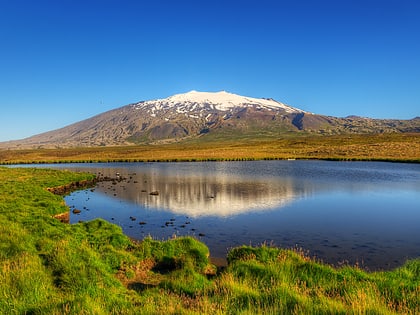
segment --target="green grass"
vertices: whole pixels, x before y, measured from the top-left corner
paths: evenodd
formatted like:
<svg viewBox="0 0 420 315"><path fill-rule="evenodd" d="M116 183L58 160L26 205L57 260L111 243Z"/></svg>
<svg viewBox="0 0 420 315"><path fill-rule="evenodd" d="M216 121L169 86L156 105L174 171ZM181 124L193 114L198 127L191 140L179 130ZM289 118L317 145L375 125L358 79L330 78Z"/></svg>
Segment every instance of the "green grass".
<svg viewBox="0 0 420 315"><path fill-rule="evenodd" d="M124 235L119 227L100 219L71 225L62 223L52 216L68 210L60 196L53 195L46 188L64 185L70 182L92 179L92 175L53 170L6 168L0 167L0 314L7 314L367 314L420 314L420 260L413 260L392 271L368 273L355 267L334 268L306 257L302 252L263 246L256 248L245 246L232 249L228 255L228 267L218 270L210 264L208 248L202 243L190 237L159 241L147 238L140 242L134 242Z"/></svg>

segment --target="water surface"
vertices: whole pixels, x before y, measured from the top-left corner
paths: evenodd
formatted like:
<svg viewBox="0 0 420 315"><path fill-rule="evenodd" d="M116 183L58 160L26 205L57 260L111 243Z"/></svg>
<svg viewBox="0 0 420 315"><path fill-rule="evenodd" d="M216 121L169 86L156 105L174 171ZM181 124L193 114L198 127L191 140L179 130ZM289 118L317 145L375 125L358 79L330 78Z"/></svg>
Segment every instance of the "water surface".
<svg viewBox="0 0 420 315"><path fill-rule="evenodd" d="M157 239L165 239L175 236L192 235L202 240L209 246L212 256L224 258L229 248L245 244L258 245L264 243L286 248L302 248L325 262L337 265L344 263L357 264L369 270L388 269L401 265L406 259L420 257L420 165L414 164L359 162L293 161L253 161L248 162L150 163L71 164L59 167L90 172L116 179L98 183L97 188L74 192L65 198L68 205L81 210L81 214L71 214L71 222L101 218L120 225L126 234L136 239L149 235Z"/></svg>

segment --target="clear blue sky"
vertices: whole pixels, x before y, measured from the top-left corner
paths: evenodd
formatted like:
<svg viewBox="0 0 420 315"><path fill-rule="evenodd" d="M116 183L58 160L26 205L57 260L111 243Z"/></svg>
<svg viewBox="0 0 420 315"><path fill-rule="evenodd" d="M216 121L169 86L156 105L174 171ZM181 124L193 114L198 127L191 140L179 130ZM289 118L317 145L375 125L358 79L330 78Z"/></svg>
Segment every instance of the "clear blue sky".
<svg viewBox="0 0 420 315"><path fill-rule="evenodd" d="M420 1L392 0L348 0L320 1L312 0L197 1L51 0L0 0L0 141L22 138L54 129L133 102L166 97L191 90L208 91L222 90L252 97L270 97L296 107L316 113L337 116L357 115L378 118L396 118L409 119L420 115Z"/></svg>

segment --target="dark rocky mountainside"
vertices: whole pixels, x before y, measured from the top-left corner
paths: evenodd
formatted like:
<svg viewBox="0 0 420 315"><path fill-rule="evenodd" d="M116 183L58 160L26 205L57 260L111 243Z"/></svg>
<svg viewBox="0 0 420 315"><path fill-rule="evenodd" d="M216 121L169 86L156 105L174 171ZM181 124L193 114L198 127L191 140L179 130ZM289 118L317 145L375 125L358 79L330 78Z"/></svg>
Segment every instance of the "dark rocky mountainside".
<svg viewBox="0 0 420 315"><path fill-rule="evenodd" d="M125 145L140 143L151 143L171 141L179 141L196 137L208 137L219 134L227 135L244 134L267 134L280 137L286 133L304 133L327 134L360 133L413 132L420 132L420 117L410 120L374 119L352 116L340 118L313 114L284 104L271 99L260 99L241 96L225 92L211 93L192 91L188 93L175 95L164 99L141 102L124 106L62 128L19 140L0 143L0 148L44 148L98 146Z"/></svg>

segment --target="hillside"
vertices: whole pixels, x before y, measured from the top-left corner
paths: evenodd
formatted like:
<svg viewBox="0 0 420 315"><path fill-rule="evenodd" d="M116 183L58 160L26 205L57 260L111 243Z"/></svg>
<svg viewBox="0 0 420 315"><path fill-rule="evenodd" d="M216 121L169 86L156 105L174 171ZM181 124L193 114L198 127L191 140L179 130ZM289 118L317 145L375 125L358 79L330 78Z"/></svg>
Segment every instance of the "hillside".
<svg viewBox="0 0 420 315"><path fill-rule="evenodd" d="M277 138L287 135L312 134L352 134L420 132L420 118L408 120L375 119L352 116L341 118L313 114L271 99L246 97L222 91L214 93L192 91L184 94L179 94L163 99L144 101L128 105L99 114L93 117L62 128L37 135L21 140L11 141L0 143L0 148L49 148L111 146L181 141L187 139L202 137L208 138L224 136L231 137L238 134L256 135Z"/></svg>

